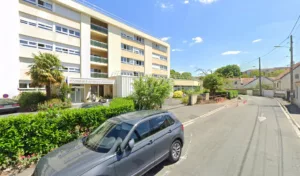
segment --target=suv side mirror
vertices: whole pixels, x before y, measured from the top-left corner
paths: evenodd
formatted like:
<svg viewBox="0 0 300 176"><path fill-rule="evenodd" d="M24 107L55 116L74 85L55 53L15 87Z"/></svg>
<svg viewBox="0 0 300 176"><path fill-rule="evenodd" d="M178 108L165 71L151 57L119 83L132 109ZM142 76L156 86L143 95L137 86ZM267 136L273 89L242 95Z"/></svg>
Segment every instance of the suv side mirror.
<svg viewBox="0 0 300 176"><path fill-rule="evenodd" d="M130 148L131 150L133 148L135 143L134 139L131 139L128 144L128 145Z"/></svg>

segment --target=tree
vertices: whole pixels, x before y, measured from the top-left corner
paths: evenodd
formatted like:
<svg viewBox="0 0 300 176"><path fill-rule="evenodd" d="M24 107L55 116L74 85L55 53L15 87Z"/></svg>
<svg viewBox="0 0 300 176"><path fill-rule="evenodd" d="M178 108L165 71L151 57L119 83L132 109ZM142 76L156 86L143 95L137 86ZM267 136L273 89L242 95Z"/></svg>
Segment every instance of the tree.
<svg viewBox="0 0 300 176"><path fill-rule="evenodd" d="M180 79L191 80L193 77L191 73L190 72L186 72L180 73L176 71L173 69L171 69L170 72L170 77L174 79Z"/></svg>
<svg viewBox="0 0 300 176"><path fill-rule="evenodd" d="M213 96L217 90L221 90L223 88L224 82L223 78L217 74L212 74L205 76L205 77L203 81L203 84L204 88L209 89Z"/></svg>
<svg viewBox="0 0 300 176"><path fill-rule="evenodd" d="M239 66L237 65L227 65L227 66L219 68L214 72L217 73L226 78L239 77L241 75L241 71Z"/></svg>
<svg viewBox="0 0 300 176"><path fill-rule="evenodd" d="M183 72L181 75L182 80L183 79L190 80L192 79L192 74L189 72Z"/></svg>
<svg viewBox="0 0 300 176"><path fill-rule="evenodd" d="M181 79L181 75L178 71L177 73L174 69L171 69L170 72L170 77L174 79Z"/></svg>
<svg viewBox="0 0 300 176"><path fill-rule="evenodd" d="M48 53L41 53L40 51L39 55L37 55L33 54L34 60L33 59L33 64L29 66L30 70L26 73L31 77L32 81L32 85L40 87L41 86L45 86L46 88L46 95L49 100L51 97L51 84L54 84L61 83L64 78L63 75L62 71L63 67L61 64L60 60L55 55Z"/></svg>
<svg viewBox="0 0 300 176"><path fill-rule="evenodd" d="M150 109L154 109L159 106L163 104L165 99L169 96L171 91L172 91L172 82L168 79L150 77L146 76L147 77L139 77L141 78L135 80L133 84L134 91L132 95L133 100L134 99L137 109L141 110Z"/></svg>

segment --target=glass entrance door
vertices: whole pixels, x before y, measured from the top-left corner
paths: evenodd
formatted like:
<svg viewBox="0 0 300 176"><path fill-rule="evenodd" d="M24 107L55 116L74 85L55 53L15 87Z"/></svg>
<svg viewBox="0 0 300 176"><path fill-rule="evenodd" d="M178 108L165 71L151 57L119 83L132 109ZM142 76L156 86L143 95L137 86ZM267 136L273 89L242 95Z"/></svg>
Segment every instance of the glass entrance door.
<svg viewBox="0 0 300 176"><path fill-rule="evenodd" d="M71 97L73 103L81 103L82 101L82 99L83 95L82 97L83 92L82 88L72 88Z"/></svg>

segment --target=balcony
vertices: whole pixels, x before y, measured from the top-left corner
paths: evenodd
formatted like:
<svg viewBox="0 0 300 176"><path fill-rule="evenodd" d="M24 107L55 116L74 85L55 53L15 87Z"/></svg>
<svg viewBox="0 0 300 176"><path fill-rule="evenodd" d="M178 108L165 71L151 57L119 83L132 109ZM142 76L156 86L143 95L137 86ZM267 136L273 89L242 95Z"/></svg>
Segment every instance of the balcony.
<svg viewBox="0 0 300 176"><path fill-rule="evenodd" d="M108 29L104 27L94 24L91 24L91 29L101 33L108 34Z"/></svg>
<svg viewBox="0 0 300 176"><path fill-rule="evenodd" d="M108 74L106 73L95 72L91 72L91 77L94 78L108 78Z"/></svg>
<svg viewBox="0 0 300 176"><path fill-rule="evenodd" d="M91 55L90 57L90 61L94 62L107 64L108 62L107 58L94 55Z"/></svg>
<svg viewBox="0 0 300 176"><path fill-rule="evenodd" d="M91 40L91 45L94 46L106 49L108 49L108 47L107 43L100 42L96 40Z"/></svg>

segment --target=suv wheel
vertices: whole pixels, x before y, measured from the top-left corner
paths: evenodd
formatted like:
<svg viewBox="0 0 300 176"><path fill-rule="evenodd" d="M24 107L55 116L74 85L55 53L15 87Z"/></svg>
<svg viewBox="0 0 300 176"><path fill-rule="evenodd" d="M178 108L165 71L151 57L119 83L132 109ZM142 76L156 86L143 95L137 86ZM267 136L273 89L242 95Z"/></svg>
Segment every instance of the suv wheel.
<svg viewBox="0 0 300 176"><path fill-rule="evenodd" d="M178 140L176 140L172 143L169 154L169 158L168 158L170 162L174 163L178 161L181 155L182 146L180 141Z"/></svg>

